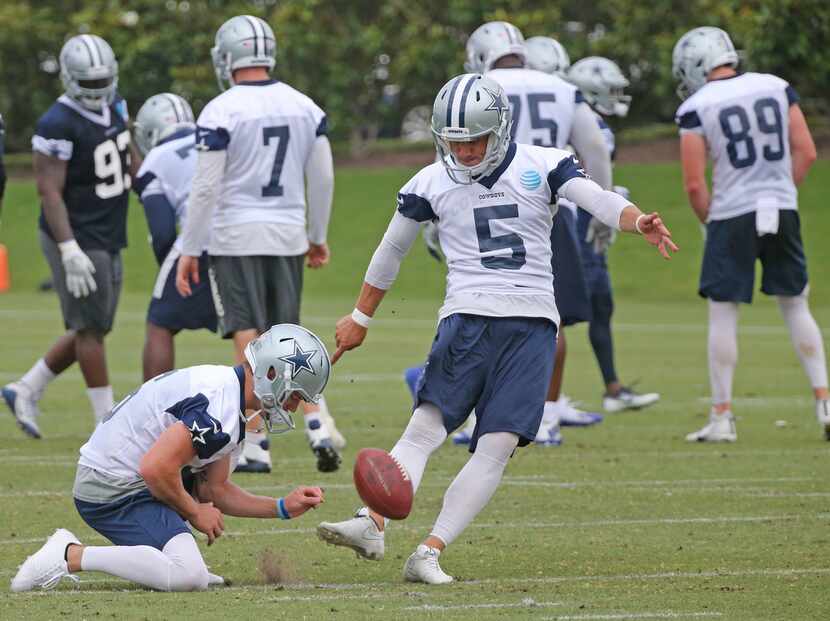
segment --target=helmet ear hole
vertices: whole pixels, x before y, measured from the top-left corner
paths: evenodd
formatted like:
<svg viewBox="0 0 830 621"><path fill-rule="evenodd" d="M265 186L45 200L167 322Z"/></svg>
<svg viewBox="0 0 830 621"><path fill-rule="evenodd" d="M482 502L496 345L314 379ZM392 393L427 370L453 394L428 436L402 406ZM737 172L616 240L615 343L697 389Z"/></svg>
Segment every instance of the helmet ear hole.
<svg viewBox="0 0 830 621"><path fill-rule="evenodd" d="M275 368L272 366L270 366L266 374L269 381L271 381L275 380L277 376L277 372Z"/></svg>

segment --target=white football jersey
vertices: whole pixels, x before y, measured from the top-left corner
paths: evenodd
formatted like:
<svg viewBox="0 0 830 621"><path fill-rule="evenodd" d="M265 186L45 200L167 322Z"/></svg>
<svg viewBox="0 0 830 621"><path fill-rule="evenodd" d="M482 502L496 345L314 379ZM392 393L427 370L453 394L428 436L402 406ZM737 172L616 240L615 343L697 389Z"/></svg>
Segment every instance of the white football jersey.
<svg viewBox="0 0 830 621"><path fill-rule="evenodd" d="M208 103L197 119L197 143L200 150L228 150L222 190L213 219L213 227L228 227L251 223L270 223L305 227L305 166L315 139L327 132L326 115L311 99L283 82L270 80L263 82L237 84Z"/></svg>
<svg viewBox="0 0 830 621"><path fill-rule="evenodd" d="M704 136L713 165L712 193L709 220L719 220L736 217L761 208L797 209L797 191L792 178L792 166L789 139L789 106L798 101L798 96L786 81L773 75L751 72L708 82L679 106L676 117L681 132L694 132Z"/></svg>
<svg viewBox="0 0 830 621"><path fill-rule="evenodd" d="M511 108L513 121L511 135L516 142L563 149L569 140L576 105L584 100L577 87L556 76L530 69L511 68L490 70L486 75L500 84L506 93Z"/></svg>
<svg viewBox="0 0 830 621"><path fill-rule="evenodd" d="M149 151L140 168L135 184L136 188L142 201L153 195L163 195L174 209L177 225L180 231L184 226L186 215L186 206L196 168L195 131L185 131L181 135L175 134L169 139L162 142ZM175 248L181 251L181 239L177 238Z"/></svg>
<svg viewBox="0 0 830 621"><path fill-rule="evenodd" d="M559 319L554 296L550 237L552 218L551 205L555 203L557 191L569 179L586 176L571 154L563 150L512 143L502 164L491 174L470 185L459 184L452 181L441 163L435 163L421 170L399 191L398 210L403 216L419 222L436 220L441 244L448 268L445 302L438 314L442 318L454 313L466 313L489 316L520 316L545 317L557 323Z"/></svg>
<svg viewBox="0 0 830 621"><path fill-rule="evenodd" d="M197 470L230 454L233 462L241 452L245 426L244 412L244 375L241 367L214 366L204 365L172 371L149 380L115 406L104 422L98 425L89 440L81 447L79 464L128 483L139 478L140 461L167 428L180 422L188 428L197 454L188 465Z"/></svg>

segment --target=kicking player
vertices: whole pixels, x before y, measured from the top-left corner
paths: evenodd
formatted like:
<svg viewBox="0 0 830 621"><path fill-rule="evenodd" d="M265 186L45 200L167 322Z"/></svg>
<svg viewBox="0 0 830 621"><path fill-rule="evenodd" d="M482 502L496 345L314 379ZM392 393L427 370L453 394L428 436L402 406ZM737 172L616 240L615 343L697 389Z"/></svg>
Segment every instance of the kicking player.
<svg viewBox="0 0 830 621"><path fill-rule="evenodd" d="M830 407L825 353L821 334L808 306L808 279L797 208L797 189L816 158L816 149L798 101L798 94L787 82L771 74L738 73L739 57L727 33L715 27L700 27L687 32L673 49L673 73L680 83L678 92L684 99L675 116L680 129L684 186L695 215L705 225L706 239L698 293L709 300L708 355L712 405L708 424L685 438L692 442L736 441L737 435L731 404L733 375L737 362L737 336L738 304L752 302L756 261L760 259L763 269L761 292L775 296L797 354L813 389L816 415L826 437L830 441ZM707 152L713 163L711 194L705 176Z"/></svg>
<svg viewBox="0 0 830 621"><path fill-rule="evenodd" d="M304 261L312 269L324 267L330 260L326 238L333 193L333 166L325 113L307 96L268 75L275 65L276 42L271 27L260 18L245 15L231 18L217 30L212 58L222 93L207 104L198 118L196 142L199 156L182 237L182 254L177 267L177 288L182 295L192 295L191 283L199 283L199 257L206 246L210 257L210 275L221 337L233 339L238 360L248 342L274 323L299 323ZM341 460L333 441L343 439L336 432L324 403L304 405L306 434L320 471L337 471ZM250 428L246 441L244 472L270 472L271 460L265 436Z"/></svg>
<svg viewBox="0 0 830 621"><path fill-rule="evenodd" d="M225 580L209 574L190 527L206 534L209 546L224 533L224 516L291 519L323 503L323 491L317 487L298 487L282 499L253 495L232 483L228 477L243 448L246 410L258 410L269 431L285 431L294 427L291 415L301 400L316 401L328 381L330 366L327 351L318 337L298 325L276 325L246 346L244 362L238 366L196 366L166 373L150 380L122 400L82 447L73 490L75 506L85 522L115 546L85 546L68 530L58 529L37 552L27 558L11 582L12 592L54 588L62 579L80 571L99 571L161 591L198 591Z"/></svg>
<svg viewBox="0 0 830 621"><path fill-rule="evenodd" d="M416 492L429 457L475 408L478 419L469 449L473 454L445 492L443 507L430 534L404 564L404 579L436 585L454 580L439 567L439 555L466 528L489 501L515 448L532 442L538 433L553 365L559 319L551 270L551 206L559 195L574 201L610 226L641 234L665 256L676 247L657 213L647 215L621 197L588 180L572 155L560 149L518 144L510 140L511 111L503 88L493 79L477 74L465 74L451 79L438 93L433 106L432 129L440 161L424 168L403 186L397 197L397 209L369 265L354 311L336 323L337 348L332 362L364 341L371 321L424 222L436 221L448 265L447 289L436 337L417 393L414 411L407 428L390 453L406 468ZM349 521L319 524L318 533L326 542L354 549L361 556L377 560L384 556L384 518L363 508Z"/></svg>
<svg viewBox="0 0 830 621"><path fill-rule="evenodd" d="M660 397L658 393L639 394L619 381L615 365L611 324L611 318L614 308L610 276L607 264L607 250L614 239L613 230L607 227L583 209L577 209L577 230L582 260L590 297L592 311L588 334L604 383L603 407L606 412L618 412L629 409L639 409L656 403ZM569 69L567 75L568 80L577 86L595 113L598 125L605 139L612 161L615 154L615 136L602 115L625 117L632 98L623 92L629 83L616 63L604 57L587 57L573 64ZM614 186L613 190L628 199L628 189L621 186ZM530 66L535 66L530 44L528 50Z"/></svg>
<svg viewBox="0 0 830 621"><path fill-rule="evenodd" d="M113 393L107 373L104 338L111 330L122 283L122 265L120 252L127 244L126 226L129 191L133 177L142 161L131 144L126 103L117 93L118 64L110 45L97 35L78 35L65 42L60 54L61 77L65 92L38 121L32 141L35 176L41 201L40 244L49 265L60 304L66 331L21 379L4 387L2 395L22 430L31 437L40 438L38 402L48 384L77 360L84 378L95 422L99 422L113 407Z"/></svg>
<svg viewBox="0 0 830 621"><path fill-rule="evenodd" d="M136 142L145 157L134 186L143 205L150 233L153 252L160 267L148 309L143 360L144 381L173 369L175 359L174 336L183 329L207 329L215 332L217 323L208 275L207 254L203 253L200 263L200 282L192 285L190 297L182 297L175 288L176 267L181 251L181 240L177 236L177 227L181 228L186 216L185 210L196 165L194 116L188 102L173 93L162 93L149 98L137 113L134 128Z"/></svg>

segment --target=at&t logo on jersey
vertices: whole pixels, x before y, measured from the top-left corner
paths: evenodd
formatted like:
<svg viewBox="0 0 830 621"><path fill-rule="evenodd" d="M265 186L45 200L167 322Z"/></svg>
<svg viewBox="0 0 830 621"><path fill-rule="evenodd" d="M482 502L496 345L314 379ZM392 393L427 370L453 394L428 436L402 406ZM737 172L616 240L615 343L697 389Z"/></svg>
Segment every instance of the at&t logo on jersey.
<svg viewBox="0 0 830 621"><path fill-rule="evenodd" d="M520 177L520 184L526 189L532 191L537 189L541 185L542 179L541 175L536 170L527 170L522 173Z"/></svg>

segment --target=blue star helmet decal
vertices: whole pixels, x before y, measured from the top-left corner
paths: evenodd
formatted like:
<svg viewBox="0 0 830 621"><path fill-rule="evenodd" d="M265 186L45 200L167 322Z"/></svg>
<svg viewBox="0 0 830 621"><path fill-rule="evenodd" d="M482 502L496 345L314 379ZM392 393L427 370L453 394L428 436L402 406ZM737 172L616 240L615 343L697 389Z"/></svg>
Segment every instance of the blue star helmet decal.
<svg viewBox="0 0 830 621"><path fill-rule="evenodd" d="M501 119L503 112L508 109L506 105L502 102L500 97L497 94L486 88L482 89L489 94L492 100L485 110L494 110L498 112L500 120Z"/></svg>
<svg viewBox="0 0 830 621"><path fill-rule="evenodd" d="M291 365L291 380L295 379L298 374L304 370L313 375L317 375L310 363L311 360L317 352L317 350L305 351L301 348L298 342L294 339L294 350L293 354L280 357L279 359Z"/></svg>

